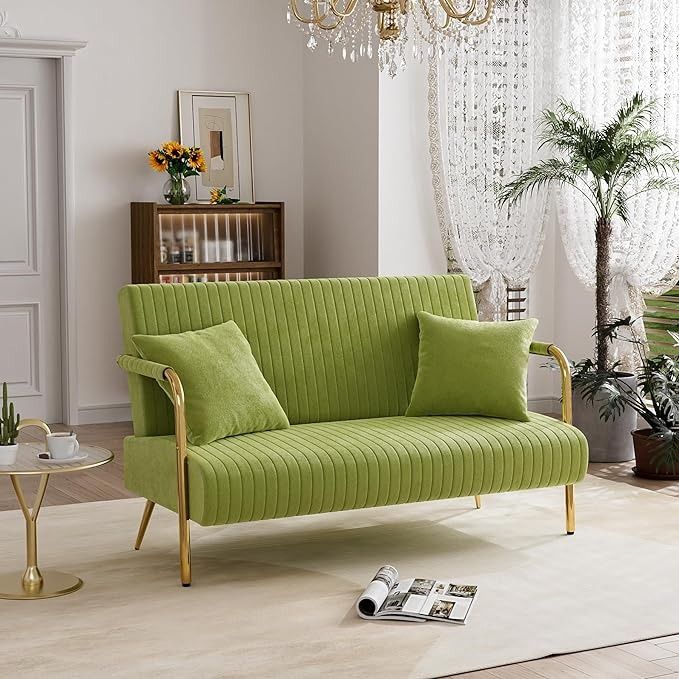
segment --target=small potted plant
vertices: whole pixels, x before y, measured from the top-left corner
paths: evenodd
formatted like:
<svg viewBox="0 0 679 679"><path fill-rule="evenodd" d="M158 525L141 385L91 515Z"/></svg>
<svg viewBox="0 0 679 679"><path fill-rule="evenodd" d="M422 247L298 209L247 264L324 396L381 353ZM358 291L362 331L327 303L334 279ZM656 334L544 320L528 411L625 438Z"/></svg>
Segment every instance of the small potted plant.
<svg viewBox="0 0 679 679"><path fill-rule="evenodd" d="M609 371L600 371L589 361L582 361L573 367L574 378L578 381L583 397L593 405L598 405L601 418L605 421L614 420L627 409L632 410L649 425L630 432L633 440L636 465L633 471L638 476L654 479L673 480L679 479L679 356L660 355L649 356L646 344L634 329L635 321L628 317L615 320L603 328L602 333L608 342L615 340L631 343L639 354L639 366L636 371L637 388L620 378L614 364ZM679 346L679 334L669 332L675 341L675 346Z"/></svg>
<svg viewBox="0 0 679 679"><path fill-rule="evenodd" d="M16 441L20 419L20 415L14 413L14 404L8 400L8 390L7 383L3 383L3 397L2 409L0 419L0 465L13 465L16 461L18 450L18 445Z"/></svg>
<svg viewBox="0 0 679 679"><path fill-rule="evenodd" d="M169 178L163 188L164 199L172 205L183 205L190 199L191 192L185 177L196 176L206 171L207 168L202 150L198 147L187 147L176 141L168 141L159 148L148 152L149 165L157 172L165 172L169 173Z"/></svg>

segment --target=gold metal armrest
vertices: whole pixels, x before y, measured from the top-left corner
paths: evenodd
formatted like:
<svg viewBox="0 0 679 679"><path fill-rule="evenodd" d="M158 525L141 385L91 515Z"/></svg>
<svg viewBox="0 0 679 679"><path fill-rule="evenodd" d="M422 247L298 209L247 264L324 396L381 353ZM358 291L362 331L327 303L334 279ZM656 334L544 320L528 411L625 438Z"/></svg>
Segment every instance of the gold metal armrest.
<svg viewBox="0 0 679 679"><path fill-rule="evenodd" d="M564 352L554 344L536 343L531 344L531 353L542 355L548 355L555 359L559 367L561 378L562 402L562 412L561 417L562 421L568 424L572 424L572 385L570 367L568 360ZM569 536L575 533L575 526L574 488L572 484L565 487L566 518L566 531Z"/></svg>
<svg viewBox="0 0 679 679"><path fill-rule="evenodd" d="M549 355L555 359L559 367L561 378L562 404L562 421L572 425L572 386L570 365L566 356L560 348L553 344L548 347Z"/></svg>
<svg viewBox="0 0 679 679"><path fill-rule="evenodd" d="M177 474L177 510L179 518L180 564L181 581L183 586L190 586L191 582L190 533L189 525L188 492L186 419L184 390L180 378L174 369L168 367L163 374L170 385L174 404Z"/></svg>
<svg viewBox="0 0 679 679"><path fill-rule="evenodd" d="M561 378L562 402L562 421L572 424L572 388L570 368L569 362L564 352L555 344L539 342L533 342L530 347L530 353L535 355L548 356L552 357L557 363L559 367Z"/></svg>

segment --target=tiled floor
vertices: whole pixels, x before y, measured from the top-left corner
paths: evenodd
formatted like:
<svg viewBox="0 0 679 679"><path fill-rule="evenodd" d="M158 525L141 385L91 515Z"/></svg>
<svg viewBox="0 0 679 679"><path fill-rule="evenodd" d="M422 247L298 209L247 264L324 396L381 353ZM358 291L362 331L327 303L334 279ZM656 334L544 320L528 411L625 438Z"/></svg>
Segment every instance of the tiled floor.
<svg viewBox="0 0 679 679"><path fill-rule="evenodd" d="M457 676L457 679L638 679L656 677L667 679L679 679L679 634L671 637L550 658ZM131 434L131 424L124 424L88 425L75 428L81 441L111 449L117 454L114 462L104 467L76 474L53 475L45 500L46 505L65 504L132 497L124 487L122 473L122 441L124 436ZM679 498L679 482L661 482L638 479L632 473L633 462L614 464L590 464L590 473L603 478L649 489ZM0 479L0 510L17 509L17 504L8 479ZM40 433L26 431L22 436L32 439ZM31 486L29 482L25 488L31 498Z"/></svg>

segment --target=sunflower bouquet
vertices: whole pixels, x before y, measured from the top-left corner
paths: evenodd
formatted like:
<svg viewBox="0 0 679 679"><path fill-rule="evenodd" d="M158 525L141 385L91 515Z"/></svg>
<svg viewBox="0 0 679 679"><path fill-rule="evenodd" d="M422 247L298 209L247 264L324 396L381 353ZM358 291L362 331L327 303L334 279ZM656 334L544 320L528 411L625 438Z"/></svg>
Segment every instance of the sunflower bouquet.
<svg viewBox="0 0 679 679"><path fill-rule="evenodd" d="M148 152L148 161L151 168L158 172L167 172L170 177L164 188L164 194L167 201L171 204L184 204L190 196L190 190L185 181L186 177L196 176L207 170L207 168L202 150L198 147L191 147L185 146L176 141L170 141L163 144L160 148Z"/></svg>
<svg viewBox="0 0 679 679"><path fill-rule="evenodd" d="M214 205L227 205L239 203L239 199L232 198L228 196L228 188L229 187L225 186L222 188L215 187L210 189L210 203Z"/></svg>

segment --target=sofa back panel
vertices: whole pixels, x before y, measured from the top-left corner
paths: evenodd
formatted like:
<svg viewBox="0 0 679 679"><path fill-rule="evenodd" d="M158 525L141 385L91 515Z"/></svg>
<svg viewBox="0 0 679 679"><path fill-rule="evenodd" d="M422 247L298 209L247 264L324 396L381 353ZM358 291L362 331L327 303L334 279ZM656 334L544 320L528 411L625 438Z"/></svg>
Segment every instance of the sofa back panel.
<svg viewBox="0 0 679 679"><path fill-rule="evenodd" d="M138 356L130 337L135 334L164 334L195 330L234 320L248 338L257 362L293 424L402 415L408 404L417 369L418 327L416 312L422 310L453 318L476 319L476 310L470 282L465 276L436 276L291 280L173 285L130 285L120 290L120 304L126 352ZM166 434L172 432L172 413L168 399L153 381L130 375L130 386L136 435Z"/></svg>

